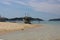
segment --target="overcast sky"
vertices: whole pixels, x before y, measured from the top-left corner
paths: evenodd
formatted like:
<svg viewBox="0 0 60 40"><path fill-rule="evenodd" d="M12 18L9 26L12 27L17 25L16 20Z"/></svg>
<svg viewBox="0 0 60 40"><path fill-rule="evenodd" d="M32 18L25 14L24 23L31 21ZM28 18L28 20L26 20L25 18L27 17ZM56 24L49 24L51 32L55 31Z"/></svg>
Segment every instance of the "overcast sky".
<svg viewBox="0 0 60 40"><path fill-rule="evenodd" d="M60 18L60 0L0 0L0 15L4 17L10 18L19 17L23 17L25 14L26 13L30 14L28 16L39 18L47 20L53 18Z"/></svg>

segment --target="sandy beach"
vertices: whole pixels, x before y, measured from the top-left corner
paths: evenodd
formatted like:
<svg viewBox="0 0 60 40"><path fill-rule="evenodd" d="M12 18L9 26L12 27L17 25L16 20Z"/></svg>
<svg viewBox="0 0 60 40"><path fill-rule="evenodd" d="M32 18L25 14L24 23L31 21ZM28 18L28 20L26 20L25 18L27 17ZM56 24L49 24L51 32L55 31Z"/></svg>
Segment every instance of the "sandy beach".
<svg viewBox="0 0 60 40"><path fill-rule="evenodd" d="M26 24L16 23L4 22L0 22L0 35L6 34L10 32L18 31L23 30L27 28L40 27L42 25L34 24Z"/></svg>
<svg viewBox="0 0 60 40"><path fill-rule="evenodd" d="M14 23L4 22L0 22L0 34L5 34L4 35L0 35L0 39L5 40L60 40L60 25L56 24L58 25L54 24L53 25L51 24L26 24ZM7 34L4 33L9 33Z"/></svg>

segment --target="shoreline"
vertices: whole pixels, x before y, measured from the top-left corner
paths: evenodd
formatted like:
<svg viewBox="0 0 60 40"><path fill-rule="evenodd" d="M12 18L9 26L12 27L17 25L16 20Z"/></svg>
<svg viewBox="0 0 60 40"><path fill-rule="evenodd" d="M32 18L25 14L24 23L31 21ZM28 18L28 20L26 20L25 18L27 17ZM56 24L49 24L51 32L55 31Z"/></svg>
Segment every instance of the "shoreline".
<svg viewBox="0 0 60 40"><path fill-rule="evenodd" d="M0 35L0 38L5 40L60 40L60 26L59 25L57 26L57 25L51 25L51 24L19 24L19 23L7 23L7 22L4 22L4 24L3 25L5 24L6 25L6 24L9 24L6 27L5 26L3 28L8 29L5 31L3 30L4 31L4 34ZM3 26L1 25L2 23L0 23L0 26ZM3 27L0 27L0 29L2 30L1 28ZM8 31L7 33L6 31ZM5 28L8 27L8 28ZM13 29L11 30L11 29ZM12 25L13 24L13 25ZM14 26L15 25L15 26ZM17 26L18 25L18 26ZM12 26L13 26L13 27ZM23 29L22 28L23 28ZM21 29L22 29L22 30ZM13 30L13 31L12 31ZM5 32L6 32L6 33Z"/></svg>
<svg viewBox="0 0 60 40"><path fill-rule="evenodd" d="M40 27L43 25L37 24L26 24L16 23L4 22L0 22L0 35L2 35L7 34L11 32L20 31L21 29L21 31L27 28L31 28Z"/></svg>

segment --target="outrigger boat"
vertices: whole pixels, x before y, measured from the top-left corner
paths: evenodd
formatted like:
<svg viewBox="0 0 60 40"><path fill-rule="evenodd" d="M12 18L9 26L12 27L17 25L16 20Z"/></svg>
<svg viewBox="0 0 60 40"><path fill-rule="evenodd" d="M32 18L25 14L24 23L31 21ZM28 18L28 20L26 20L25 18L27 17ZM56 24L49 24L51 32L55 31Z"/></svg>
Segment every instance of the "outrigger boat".
<svg viewBox="0 0 60 40"><path fill-rule="evenodd" d="M28 17L25 13L25 17L23 19L24 23L27 24L31 24L31 22L30 17Z"/></svg>

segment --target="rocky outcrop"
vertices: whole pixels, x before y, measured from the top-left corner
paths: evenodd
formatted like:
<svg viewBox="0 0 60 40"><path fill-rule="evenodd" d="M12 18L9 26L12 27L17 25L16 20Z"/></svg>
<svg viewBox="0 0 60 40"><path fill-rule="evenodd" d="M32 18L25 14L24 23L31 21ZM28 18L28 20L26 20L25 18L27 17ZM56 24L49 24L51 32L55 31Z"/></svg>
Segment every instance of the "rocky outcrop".
<svg viewBox="0 0 60 40"><path fill-rule="evenodd" d="M0 18L0 22L5 22L9 19L7 18L2 18L4 17Z"/></svg>

